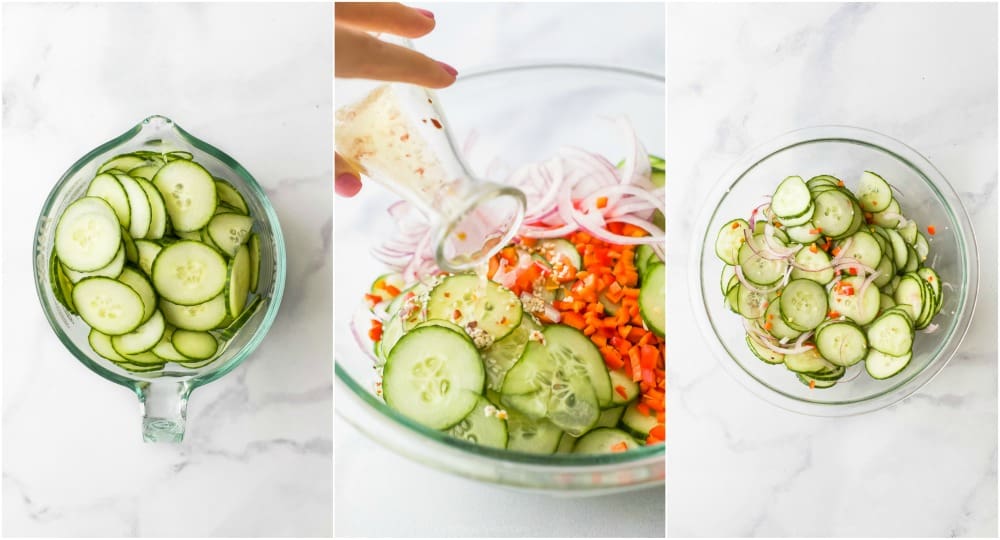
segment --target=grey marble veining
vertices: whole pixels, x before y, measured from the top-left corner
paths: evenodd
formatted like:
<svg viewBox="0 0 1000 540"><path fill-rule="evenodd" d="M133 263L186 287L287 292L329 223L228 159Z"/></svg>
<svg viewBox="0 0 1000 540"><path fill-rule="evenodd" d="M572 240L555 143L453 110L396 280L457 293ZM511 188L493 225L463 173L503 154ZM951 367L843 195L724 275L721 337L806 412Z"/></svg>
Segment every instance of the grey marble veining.
<svg viewBox="0 0 1000 540"><path fill-rule="evenodd" d="M3 427L3 534L20 536L332 536L332 454L331 289L332 7L324 4L19 4L3 6L3 236L4 256ZM33 288L29 255L37 213L54 182L78 157L153 113L166 114L192 133L231 154L261 182L279 216L287 248L288 276L280 312L262 346L234 372L194 392L190 401L186 440L178 446L142 444L136 396L88 371L65 350L45 321Z"/></svg>
<svg viewBox="0 0 1000 540"><path fill-rule="evenodd" d="M668 5L668 255L669 266L668 411L668 533L672 536L993 536L997 534L996 228L997 224L997 14L995 5L897 4L677 4ZM813 418L782 411L760 400L727 375L705 346L695 322L687 286L695 281L690 256L696 215L720 175L747 150L792 129L821 124L857 125L883 132L918 149L940 169L960 194L973 221L980 255L980 291L976 316L960 350L937 377L908 400L878 412L847 418Z"/></svg>

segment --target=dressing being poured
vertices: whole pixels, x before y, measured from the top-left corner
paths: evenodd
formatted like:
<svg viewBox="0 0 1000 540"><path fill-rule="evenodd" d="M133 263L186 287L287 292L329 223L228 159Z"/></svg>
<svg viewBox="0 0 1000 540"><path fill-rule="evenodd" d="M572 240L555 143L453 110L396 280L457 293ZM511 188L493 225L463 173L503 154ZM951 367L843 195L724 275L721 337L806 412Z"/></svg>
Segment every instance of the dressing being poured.
<svg viewBox="0 0 1000 540"><path fill-rule="evenodd" d="M507 243L519 228L524 215L525 197L518 189L477 179L468 171L452 141L443 112L431 90L407 84L394 83L378 86L359 101L337 110L335 140L338 153L371 179L381 184L417 207L437 229L435 259L440 268L453 271L470 269L486 260Z"/></svg>

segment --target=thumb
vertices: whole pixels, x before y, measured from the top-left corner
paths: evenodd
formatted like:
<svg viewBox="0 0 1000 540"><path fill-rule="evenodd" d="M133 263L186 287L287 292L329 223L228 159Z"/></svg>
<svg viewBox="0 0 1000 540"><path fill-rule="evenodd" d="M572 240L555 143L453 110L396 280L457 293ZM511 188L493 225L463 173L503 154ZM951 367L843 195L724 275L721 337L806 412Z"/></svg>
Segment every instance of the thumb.
<svg viewBox="0 0 1000 540"><path fill-rule="evenodd" d="M349 198L354 196L360 191L362 184L358 172L345 160L339 154L335 154L335 192L340 196Z"/></svg>

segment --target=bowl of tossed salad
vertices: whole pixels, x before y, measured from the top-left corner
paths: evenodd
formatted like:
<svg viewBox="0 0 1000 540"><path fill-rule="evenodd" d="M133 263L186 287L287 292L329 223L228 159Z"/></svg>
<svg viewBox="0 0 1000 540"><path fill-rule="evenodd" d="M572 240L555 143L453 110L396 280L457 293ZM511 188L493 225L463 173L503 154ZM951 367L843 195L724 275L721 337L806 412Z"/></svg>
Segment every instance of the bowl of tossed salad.
<svg viewBox="0 0 1000 540"><path fill-rule="evenodd" d="M433 232L422 212L368 182L359 199L337 202L336 370L338 381L338 413L373 439L411 458L466 477L519 488L570 493L600 493L662 483L665 474L664 261L664 174L663 77L624 69L583 65L537 65L486 70L461 77L454 87L438 92L465 162L477 176L519 188L527 198L524 223L511 241L475 270L447 273L434 265Z"/></svg>
<svg viewBox="0 0 1000 540"><path fill-rule="evenodd" d="M692 259L698 267L699 285L691 293L708 345L729 373L766 401L796 412L826 417L870 412L900 401L930 381L956 353L972 318L978 289L978 255L972 226L961 200L945 178L925 157L899 141L869 130L840 126L824 126L793 131L750 152L722 178L701 221Z"/></svg>

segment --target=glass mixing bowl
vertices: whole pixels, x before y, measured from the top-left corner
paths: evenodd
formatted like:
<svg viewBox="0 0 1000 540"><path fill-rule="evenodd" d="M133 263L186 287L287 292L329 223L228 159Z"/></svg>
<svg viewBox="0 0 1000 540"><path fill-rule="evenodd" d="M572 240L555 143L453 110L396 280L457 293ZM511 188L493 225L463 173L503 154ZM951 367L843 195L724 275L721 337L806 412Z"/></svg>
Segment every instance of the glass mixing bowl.
<svg viewBox="0 0 1000 540"><path fill-rule="evenodd" d="M697 265L698 287L690 288L700 328L711 351L731 375L758 396L775 405L799 413L822 416L842 416L873 411L902 400L931 380L947 363L959 347L972 319L978 290L978 256L972 225L960 198L942 174L920 153L898 141L870 130L840 126L824 126L792 131L748 153L722 177L708 201L695 229L699 235L693 244L692 265ZM747 347L741 317L725 308L719 281L724 263L715 255L714 246L719 229L730 219L749 216L751 209L771 194L782 179L792 174L806 178L827 173L843 180L853 192L864 169L876 172L899 190L894 193L906 217L916 220L931 245L927 264L936 269L945 285L942 309L932 322L939 326L934 333L916 333L911 362L901 373L887 380L876 380L865 374L863 363L850 367L841 382L828 389L809 389L785 368L760 362ZM927 235L927 225L936 227L936 235Z"/></svg>
<svg viewBox="0 0 1000 540"><path fill-rule="evenodd" d="M352 337L349 324L372 280L386 270L369 252L396 231L385 209L397 199L374 182L366 184L360 195L349 201L337 200L336 246L335 343L337 386L337 412L358 429L394 451L441 470L483 481L519 488L571 494L593 494L641 487L662 483L665 475L665 445L644 447L624 453L594 456L526 454L477 446L420 426L386 406L374 393L372 361ZM630 119L642 143L653 154L662 155L665 144L664 77L618 68L587 65L532 65L485 70L460 77L455 85L438 93L459 144L468 143L463 154L471 170L479 177L502 182L503 164L514 167L525 162L549 159L562 146L573 145L603 154L615 163L625 152L625 143L610 118L624 114Z"/></svg>
<svg viewBox="0 0 1000 540"><path fill-rule="evenodd" d="M39 217L35 236L34 257L36 289L48 321L61 341L80 362L100 376L134 391L142 404L143 438L148 442L179 442L183 438L188 397L194 389L217 379L231 371L250 355L262 341L277 313L283 293L286 269L285 248L277 216L260 185L242 166L225 153L189 134L169 119L161 116L151 116L120 136L94 149L71 166L50 192ZM260 238L260 271L257 292L261 299L252 315L236 333L218 359L207 366L197 369L187 369L170 362L162 370L140 373L128 371L96 354L88 343L89 326L78 316L71 314L55 296L48 277L56 223L68 205L84 195L99 166L113 156L138 150L191 152L195 160L215 176L226 180L238 190L247 203L254 220L253 230Z"/></svg>

